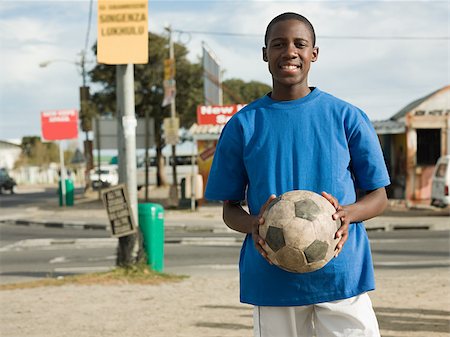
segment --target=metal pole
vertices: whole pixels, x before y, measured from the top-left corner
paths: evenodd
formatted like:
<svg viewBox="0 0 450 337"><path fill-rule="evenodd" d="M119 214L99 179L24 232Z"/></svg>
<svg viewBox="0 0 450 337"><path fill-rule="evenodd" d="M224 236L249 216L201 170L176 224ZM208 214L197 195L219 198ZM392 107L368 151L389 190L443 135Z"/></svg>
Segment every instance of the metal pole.
<svg viewBox="0 0 450 337"><path fill-rule="evenodd" d="M127 176L126 173L126 166L125 155L126 151L125 149L124 130L122 122L122 119L124 115L123 94L123 81L121 80L122 74L120 67L120 65L116 65L116 98L117 120L118 148L118 163L119 183L126 183Z"/></svg>
<svg viewBox="0 0 450 337"><path fill-rule="evenodd" d="M150 134L149 136L150 131L149 122L149 113L147 109L145 112L145 200L147 203L149 199L148 192L148 187L149 183L148 179L149 163L149 142Z"/></svg>
<svg viewBox="0 0 450 337"><path fill-rule="evenodd" d="M60 158L60 168L61 172L60 176L61 182L62 205L63 206L65 205L66 189L65 183L66 177L64 161L64 152L62 144L62 141L59 142Z"/></svg>
<svg viewBox="0 0 450 337"><path fill-rule="evenodd" d="M118 143L119 147L119 181L126 184L131 211L135 223L138 224L137 218L137 193L136 170L136 124L134 98L134 83L133 64L116 65L116 75L117 107L119 139ZM119 243L116 263L121 266L134 264L134 254L138 255L139 250L142 246L142 239L141 235L137 235L138 241L136 241L136 234L124 236L119 238Z"/></svg>
<svg viewBox="0 0 450 337"><path fill-rule="evenodd" d="M134 68L133 64L128 64L126 65L118 65L119 76L118 80L122 82L123 106L123 116L119 123L122 123L124 140L125 154L124 162L126 174L126 183L128 190L130 205L133 211L135 223L137 223L137 190L136 167L136 129L137 123L135 115L134 84Z"/></svg>
<svg viewBox="0 0 450 337"><path fill-rule="evenodd" d="M99 183L98 192L98 200L102 200L101 193L102 186L101 183L101 152L100 133L100 125L99 127L100 122L100 118L97 116L95 119L95 130L97 142L97 161L98 179Z"/></svg>
<svg viewBox="0 0 450 337"><path fill-rule="evenodd" d="M191 161L191 211L195 211L196 195L196 182L195 163L195 150L196 140L197 139L193 138L192 152Z"/></svg>
<svg viewBox="0 0 450 337"><path fill-rule="evenodd" d="M171 193L177 202L178 198L177 178L176 161L176 145L172 144L172 157L173 161L172 164L173 186ZM169 58L173 60L174 64L173 63L173 67L175 67L175 61L174 46L172 36L172 29L170 26L166 28L169 33ZM174 97L171 103L171 118L175 118L176 116L176 104L175 99ZM175 78L173 78L173 80L176 86Z"/></svg>

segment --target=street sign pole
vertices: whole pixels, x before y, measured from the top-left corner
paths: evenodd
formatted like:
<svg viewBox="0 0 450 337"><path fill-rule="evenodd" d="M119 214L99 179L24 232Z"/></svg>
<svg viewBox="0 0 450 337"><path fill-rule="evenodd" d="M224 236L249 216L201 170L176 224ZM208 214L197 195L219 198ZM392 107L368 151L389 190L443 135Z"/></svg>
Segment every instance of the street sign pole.
<svg viewBox="0 0 450 337"><path fill-rule="evenodd" d="M119 146L123 149L118 153L124 155L119 157L119 180L126 183L129 202L134 223L138 224L137 217L138 212L137 201L136 157L136 130L137 122L135 116L134 81L133 64L127 64L125 65L116 65L116 71L118 112L121 134L119 134ZM124 236L119 238L119 253L118 259L119 265L132 265L133 255L142 247L140 234L138 237L138 245L136 245L136 235L132 235Z"/></svg>
<svg viewBox="0 0 450 337"><path fill-rule="evenodd" d="M173 158L172 166L173 184L170 192L170 196L173 200L174 204L178 205L178 189L177 185L176 152L176 143L172 143L172 160ZM172 74L174 73L175 65L175 61L174 46L172 34L172 29L170 26L165 28L169 34L169 58L174 63L172 64L173 70ZM174 120L176 116L176 107L175 96L171 101L170 107L171 115L172 120ZM176 87L175 77L173 75L172 81Z"/></svg>
<svg viewBox="0 0 450 337"><path fill-rule="evenodd" d="M135 115L134 84L134 64L148 64L148 0L130 0L124 1L98 0L98 29L97 62L107 64L116 65L116 83L119 139L119 182L126 182L132 216L137 224L137 190L136 167L136 129L137 123ZM132 257L133 248L136 248L135 242L136 234L119 237L119 244L117 264L121 266L133 264ZM113 20L109 18L121 18L121 20Z"/></svg>
<svg viewBox="0 0 450 337"><path fill-rule="evenodd" d="M66 190L65 179L66 181L66 175L64 161L64 152L62 144L62 143L61 139L59 142L60 162L60 166L61 174L60 172L61 188L62 199L61 202L61 206L65 206Z"/></svg>

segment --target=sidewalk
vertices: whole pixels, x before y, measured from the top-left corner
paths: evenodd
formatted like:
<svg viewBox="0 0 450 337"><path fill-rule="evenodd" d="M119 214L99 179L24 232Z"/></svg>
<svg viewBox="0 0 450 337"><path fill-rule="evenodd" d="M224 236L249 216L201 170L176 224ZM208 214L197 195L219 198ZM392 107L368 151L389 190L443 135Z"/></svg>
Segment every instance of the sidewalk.
<svg viewBox="0 0 450 337"><path fill-rule="evenodd" d="M0 222L21 225L40 225L50 227L61 227L85 229L109 229L109 223L106 211L96 192L91 192L84 195L75 195L74 206L59 207L56 197L54 203L44 204L37 202L31 207L21 208L19 212L13 210L3 209L0 215ZM382 230L420 229L437 230L450 230L450 214L449 209L441 209L423 206L421 208L407 209L399 202L391 201L390 205L383 215L377 217L364 222L367 231ZM228 230L222 220L222 209L220 204L207 204L194 211L187 209L165 209L164 214L164 225L166 231L208 232L224 231Z"/></svg>

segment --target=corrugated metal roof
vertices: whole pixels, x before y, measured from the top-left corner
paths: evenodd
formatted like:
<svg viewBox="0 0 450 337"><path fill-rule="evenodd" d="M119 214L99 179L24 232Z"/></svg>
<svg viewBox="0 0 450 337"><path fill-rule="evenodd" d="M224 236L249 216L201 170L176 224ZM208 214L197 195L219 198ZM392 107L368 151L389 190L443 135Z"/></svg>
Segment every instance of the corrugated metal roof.
<svg viewBox="0 0 450 337"><path fill-rule="evenodd" d="M7 141L0 140L0 147L3 148L20 148L22 147L18 144L17 144Z"/></svg>
<svg viewBox="0 0 450 337"><path fill-rule="evenodd" d="M372 123L377 134L401 134L406 132L406 130L405 123L392 120L384 120L380 121L376 121L372 122Z"/></svg>
<svg viewBox="0 0 450 337"><path fill-rule="evenodd" d="M389 119L392 120L397 120L403 117L408 113L425 101L427 100L439 92L443 90L447 90L450 89L450 85L445 87L441 88L427 95L412 102L407 105Z"/></svg>

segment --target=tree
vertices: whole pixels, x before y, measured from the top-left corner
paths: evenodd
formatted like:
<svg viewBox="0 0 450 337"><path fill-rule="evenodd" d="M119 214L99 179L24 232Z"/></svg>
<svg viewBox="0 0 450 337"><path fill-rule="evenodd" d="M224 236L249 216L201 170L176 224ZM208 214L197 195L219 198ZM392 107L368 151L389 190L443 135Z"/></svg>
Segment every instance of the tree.
<svg viewBox="0 0 450 337"><path fill-rule="evenodd" d="M163 61L169 57L168 38L149 32L149 60L147 64L135 65L135 99L136 115L143 118L147 112L155 121L155 131L156 151L158 166L158 185L165 185L163 173L162 149L165 145L161 130L163 118L170 116L169 107L161 108L163 97ZM177 92L176 97L177 115L180 119L181 127L189 127L195 120L196 108L202 101L202 69L200 64L193 64L187 58L188 51L184 45L175 43L174 48L176 63L176 76ZM115 114L116 108L115 94L116 89L115 66L99 64L89 73L92 82L101 84L103 88L91 96L98 114L109 113Z"/></svg>
<svg viewBox="0 0 450 337"><path fill-rule="evenodd" d="M266 94L271 91L271 87L263 83L256 81L245 82L240 79L234 78L223 81L222 85L223 89L223 98L224 104L228 104L249 103L258 98Z"/></svg>
<svg viewBox="0 0 450 337"><path fill-rule="evenodd" d="M53 162L60 162L59 153L59 148L57 144L53 142L45 142L44 144L39 136L28 136L22 138L22 152L19 158L15 164L16 167L25 166L40 166L38 167L47 166ZM65 162L70 162L73 155L73 151L64 151Z"/></svg>

